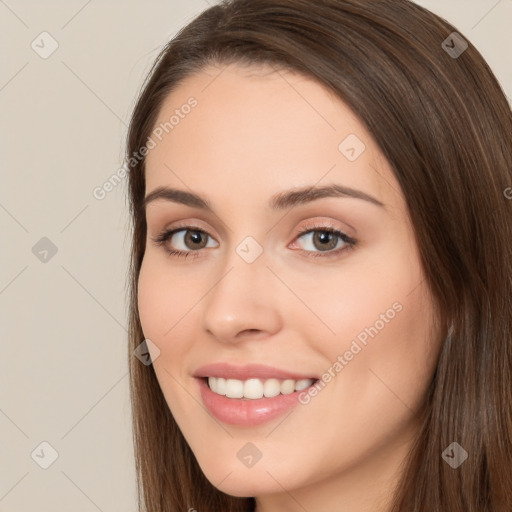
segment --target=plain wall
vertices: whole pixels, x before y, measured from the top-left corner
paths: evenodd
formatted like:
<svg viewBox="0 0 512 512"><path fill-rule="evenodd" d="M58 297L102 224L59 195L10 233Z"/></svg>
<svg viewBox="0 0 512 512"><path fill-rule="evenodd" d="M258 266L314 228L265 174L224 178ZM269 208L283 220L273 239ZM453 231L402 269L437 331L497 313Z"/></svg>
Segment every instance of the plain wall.
<svg viewBox="0 0 512 512"><path fill-rule="evenodd" d="M76 0L32 1L10 0L0 2L1 69L0 74L1 148L0 226L1 230L0 301L1 342L0 375L0 512L31 511L45 512L136 511L135 479L128 386L126 282L130 241L125 179L99 200L93 193L121 168L126 127L141 82L161 47L185 24L211 3L203 0L134 1ZM426 0L417 2L452 22L484 55L508 95L512 99L512 68L509 58L512 47L512 0ZM47 441L59 456L46 470L39 465L51 462L52 448L40 444ZM59 48L47 58L42 58L52 47L56 40Z"/></svg>

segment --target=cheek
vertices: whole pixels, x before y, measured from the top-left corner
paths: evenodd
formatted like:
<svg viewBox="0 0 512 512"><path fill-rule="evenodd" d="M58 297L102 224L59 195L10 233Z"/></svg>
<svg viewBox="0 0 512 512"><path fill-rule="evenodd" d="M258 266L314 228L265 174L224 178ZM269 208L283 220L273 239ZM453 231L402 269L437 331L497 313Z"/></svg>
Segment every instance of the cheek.
<svg viewBox="0 0 512 512"><path fill-rule="evenodd" d="M424 282L411 293L404 292L401 300L402 310L369 343L372 349L368 351L367 366L372 369L376 386L387 387L391 399L394 393L397 399L410 409L416 411L419 407L433 374L441 345L437 339L434 327L434 308Z"/></svg>
<svg viewBox="0 0 512 512"><path fill-rule="evenodd" d="M187 333L197 322L193 305L197 300L198 295L197 290L180 282L178 277L166 269L166 264L150 253L146 254L142 264L138 284L138 306L140 321L145 338L151 340L159 349L158 357L154 357L152 352L153 367L157 378L168 405L173 412L177 409L185 410L190 396L182 391L182 384L187 377L186 370L182 364L190 350L190 337Z"/></svg>
<svg viewBox="0 0 512 512"><path fill-rule="evenodd" d="M165 349L164 342L172 337L173 333L180 328L179 319L185 315L187 305L192 304L194 293L191 286L182 286L176 281L176 276L170 275L165 266L158 258L151 254L147 254L142 263L138 284L138 307L141 325L145 336L158 344L161 351Z"/></svg>
<svg viewBox="0 0 512 512"><path fill-rule="evenodd" d="M294 318L312 329L316 327L317 333L309 339L318 339L318 328L323 330L321 338L341 349L346 345L348 349L352 340L356 338L364 344L376 331L380 334L402 323L405 317L414 317L414 311L422 307L417 302L417 297L412 291L421 280L421 273L404 264L403 266L394 262L392 266L384 262L373 266L369 263L359 261L357 265L317 273L313 286L310 275L294 276L287 276L289 280L294 283L294 290L298 296L304 297L305 302L312 314L305 310L304 305L294 300L295 310ZM421 325L422 319L420 314L414 321Z"/></svg>
<svg viewBox="0 0 512 512"><path fill-rule="evenodd" d="M167 299L162 296L162 291L157 278L157 269L149 263L145 256L140 271L138 283L138 310L142 329L146 338L153 339L158 338L162 331L163 325L163 319L162 312L166 307L163 303L162 299Z"/></svg>
<svg viewBox="0 0 512 512"><path fill-rule="evenodd" d="M369 407L375 398L389 395L390 401L396 395L409 407L414 408L419 402L430 381L437 358L439 346L434 337L433 320L434 310L419 263L408 255L406 259L394 254L392 258L380 253L379 259L346 270L337 277L333 272L325 279L318 279L308 295L308 305L332 331L320 337L313 329L312 325L323 327L317 322L308 322L305 318L301 321L309 339L323 339L317 346L327 358L329 362L325 370L340 376L334 386L344 401L364 403L366 399ZM308 279L304 277L304 290Z"/></svg>

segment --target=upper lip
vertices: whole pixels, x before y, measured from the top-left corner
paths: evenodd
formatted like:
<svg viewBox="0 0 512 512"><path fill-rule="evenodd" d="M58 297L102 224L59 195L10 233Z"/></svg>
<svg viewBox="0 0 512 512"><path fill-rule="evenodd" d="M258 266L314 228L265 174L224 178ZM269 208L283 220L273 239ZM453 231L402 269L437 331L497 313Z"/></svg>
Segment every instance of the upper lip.
<svg viewBox="0 0 512 512"><path fill-rule="evenodd" d="M256 364L250 364L239 366L224 362L219 362L202 366L195 371L194 376L199 378L210 377L220 377L241 380L246 380L250 378L269 379L271 378L300 380L305 379L317 379L317 377L311 375L301 374L266 365Z"/></svg>

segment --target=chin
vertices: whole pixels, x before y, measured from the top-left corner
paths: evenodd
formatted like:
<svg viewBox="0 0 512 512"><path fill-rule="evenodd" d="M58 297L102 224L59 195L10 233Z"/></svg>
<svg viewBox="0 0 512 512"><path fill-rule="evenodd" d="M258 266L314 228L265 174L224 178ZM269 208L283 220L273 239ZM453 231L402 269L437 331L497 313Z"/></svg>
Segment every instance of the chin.
<svg viewBox="0 0 512 512"><path fill-rule="evenodd" d="M218 489L226 494L237 497L253 497L282 492L282 487L280 486L267 474L267 478L263 477L261 479L238 476L234 478L232 474L224 480L217 488Z"/></svg>
<svg viewBox="0 0 512 512"><path fill-rule="evenodd" d="M302 480L308 479L308 475L298 473L296 468L286 465L277 467L271 462L265 462L263 458L252 467L246 467L237 459L232 463L228 463L224 457L225 464L219 465L215 460L209 460L206 465L200 465L202 471L210 483L221 491L232 496L245 497L262 496L268 494L282 493L284 488L288 490L303 486Z"/></svg>

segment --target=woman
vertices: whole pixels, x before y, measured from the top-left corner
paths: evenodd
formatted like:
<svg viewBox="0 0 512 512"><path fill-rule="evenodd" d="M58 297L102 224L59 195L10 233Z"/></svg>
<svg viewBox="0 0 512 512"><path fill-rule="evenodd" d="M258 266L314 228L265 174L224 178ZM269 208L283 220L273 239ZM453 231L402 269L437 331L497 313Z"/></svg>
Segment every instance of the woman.
<svg viewBox="0 0 512 512"><path fill-rule="evenodd" d="M428 11L406 0L229 0L208 9L178 33L157 58L136 105L128 134L129 193L133 225L129 354L150 351L152 366L131 356L130 368L140 511L342 511L416 512L425 511L502 512L512 510L512 308L512 204L507 193L512 185L512 116L503 91L481 55L454 27Z"/></svg>

